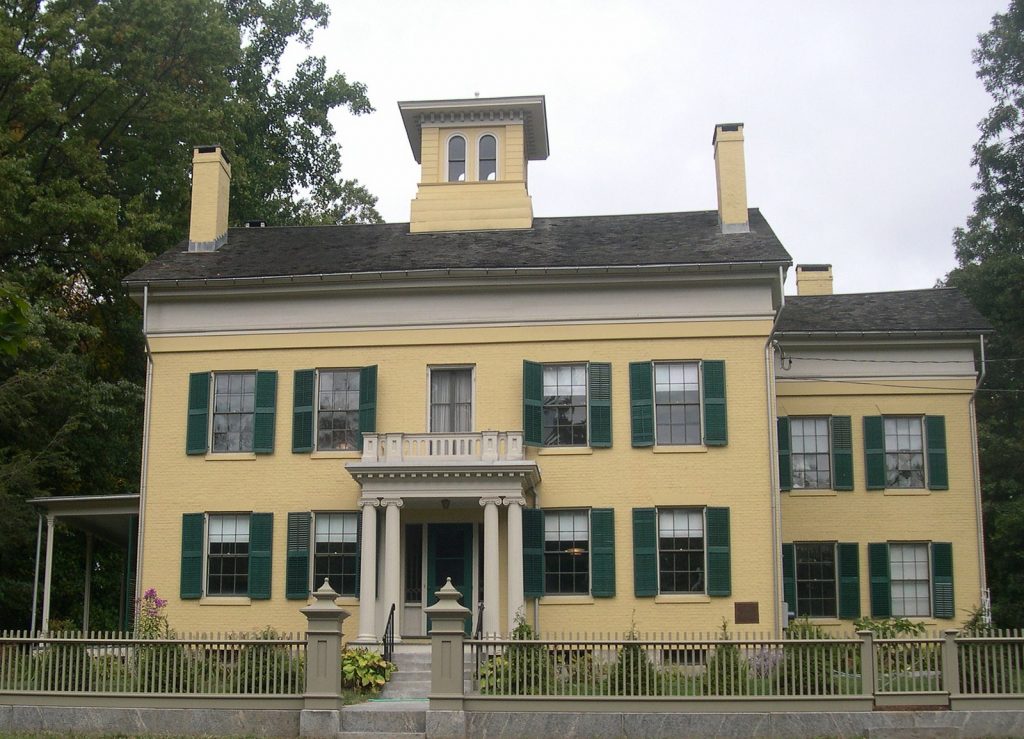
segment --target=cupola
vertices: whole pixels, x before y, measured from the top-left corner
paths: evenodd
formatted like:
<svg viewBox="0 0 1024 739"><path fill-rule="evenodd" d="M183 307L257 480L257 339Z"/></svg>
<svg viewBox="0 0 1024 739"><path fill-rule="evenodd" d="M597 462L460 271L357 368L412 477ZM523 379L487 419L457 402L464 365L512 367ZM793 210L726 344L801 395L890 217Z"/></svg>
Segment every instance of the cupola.
<svg viewBox="0 0 1024 739"><path fill-rule="evenodd" d="M410 228L412 232L524 229L532 227L532 202L527 189L527 162L548 158L548 145L545 100L542 96L399 102L399 107L414 157L422 168L416 197L411 202Z"/></svg>

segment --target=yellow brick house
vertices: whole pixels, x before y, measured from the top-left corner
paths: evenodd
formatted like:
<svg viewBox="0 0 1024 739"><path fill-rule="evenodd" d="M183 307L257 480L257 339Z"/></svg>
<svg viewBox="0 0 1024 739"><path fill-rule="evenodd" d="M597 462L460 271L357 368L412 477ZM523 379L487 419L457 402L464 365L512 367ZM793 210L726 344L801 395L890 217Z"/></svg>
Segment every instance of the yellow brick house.
<svg viewBox="0 0 1024 739"><path fill-rule="evenodd" d="M167 615L178 630L299 629L309 593L327 578L353 617L345 626L350 641L376 644L393 609L398 638L425 636L434 592L449 576L474 612L466 628L505 633L519 616L541 630L624 631L634 622L643 630L710 631L726 620L752 630L780 631L792 613L840 630L859 614L902 614L944 626L981 601L984 582L972 401L987 325L960 295L950 290L832 296L830 270L818 264L798 268L799 297L783 295L792 260L758 209L747 208L742 123L718 125L713 138L719 208L715 211L535 219L528 190L527 165L547 159L549 146L543 96L399 103L399 110L421 175L408 224L227 228L231 164L219 146L196 147L189 239L128 277L126 284L143 309L148 375L136 587L171 597Z"/></svg>

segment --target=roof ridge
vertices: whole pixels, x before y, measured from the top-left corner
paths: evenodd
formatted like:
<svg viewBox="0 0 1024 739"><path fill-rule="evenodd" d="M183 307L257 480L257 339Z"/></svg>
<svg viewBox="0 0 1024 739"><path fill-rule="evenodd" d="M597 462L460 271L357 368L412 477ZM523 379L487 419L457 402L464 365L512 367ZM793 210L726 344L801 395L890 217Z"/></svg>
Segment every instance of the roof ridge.
<svg viewBox="0 0 1024 739"><path fill-rule="evenodd" d="M820 295L787 295L785 299L790 300L796 298L815 298L850 297L864 295L879 295L934 292L954 291L959 292L959 289L953 286L941 286L943 287L923 288L915 288L900 290L865 291L849 293L836 293Z"/></svg>

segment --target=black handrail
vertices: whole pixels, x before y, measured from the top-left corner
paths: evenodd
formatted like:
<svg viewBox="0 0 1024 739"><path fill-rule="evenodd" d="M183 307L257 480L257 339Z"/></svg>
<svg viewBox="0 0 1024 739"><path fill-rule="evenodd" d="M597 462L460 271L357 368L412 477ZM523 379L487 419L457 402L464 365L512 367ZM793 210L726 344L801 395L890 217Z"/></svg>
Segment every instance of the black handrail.
<svg viewBox="0 0 1024 739"><path fill-rule="evenodd" d="M382 655L385 660L391 662L394 652L394 617L396 605L393 603L390 608L389 614L384 634L382 640Z"/></svg>
<svg viewBox="0 0 1024 739"><path fill-rule="evenodd" d="M474 638L478 639L481 638L483 626L482 621L484 610L484 604L483 600L478 602L477 625L474 634Z"/></svg>

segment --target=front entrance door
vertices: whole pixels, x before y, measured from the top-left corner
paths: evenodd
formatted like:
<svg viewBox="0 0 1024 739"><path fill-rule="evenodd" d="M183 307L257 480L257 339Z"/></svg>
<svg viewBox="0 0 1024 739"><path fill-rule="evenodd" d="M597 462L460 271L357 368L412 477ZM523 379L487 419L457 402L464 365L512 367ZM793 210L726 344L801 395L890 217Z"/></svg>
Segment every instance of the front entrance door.
<svg viewBox="0 0 1024 739"><path fill-rule="evenodd" d="M473 533L472 524L460 523L448 523L444 524L428 524L427 579L428 583L427 606L439 602L435 594L450 576L454 587L462 594L461 604L472 611L473 559L472 555ZM472 615L466 619L465 629L467 634L471 633L472 625ZM432 626L428 617L427 630Z"/></svg>

